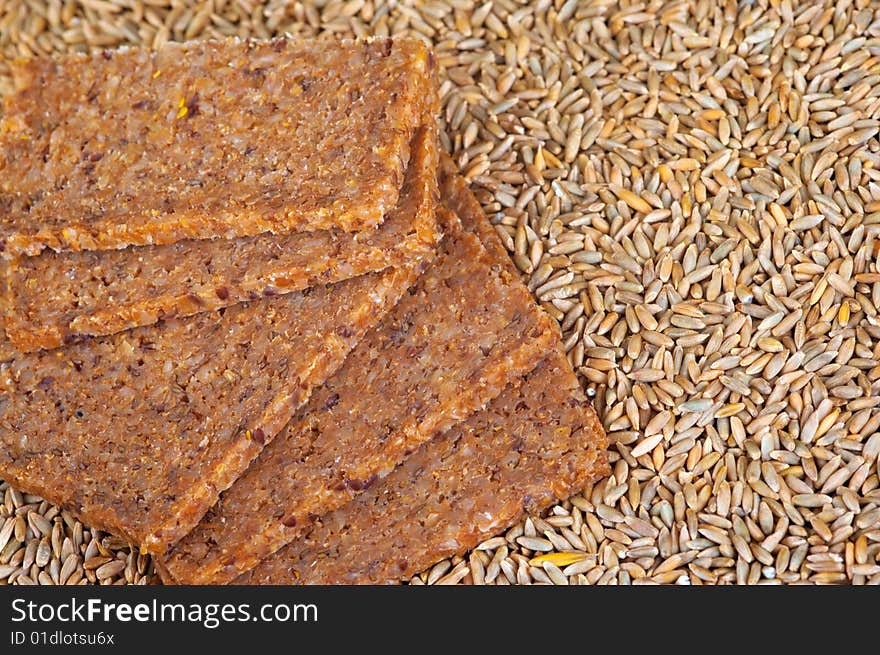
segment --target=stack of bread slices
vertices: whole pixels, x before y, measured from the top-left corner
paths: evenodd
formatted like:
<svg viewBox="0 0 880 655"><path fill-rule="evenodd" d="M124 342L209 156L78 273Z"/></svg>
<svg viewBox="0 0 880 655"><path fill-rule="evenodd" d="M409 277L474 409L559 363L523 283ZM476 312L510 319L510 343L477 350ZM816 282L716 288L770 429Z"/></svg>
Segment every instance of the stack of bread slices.
<svg viewBox="0 0 880 655"><path fill-rule="evenodd" d="M421 41L389 39L349 42L279 39L168 44L157 51L135 49L16 62L14 93L5 99L0 135L0 257L3 309L0 327L0 478L72 511L89 525L115 533L153 555L163 580L170 583L379 583L404 581L440 559L464 552L530 513L572 494L607 470L604 433L560 346L558 328L531 298L486 216L449 159L439 154L437 62Z"/></svg>

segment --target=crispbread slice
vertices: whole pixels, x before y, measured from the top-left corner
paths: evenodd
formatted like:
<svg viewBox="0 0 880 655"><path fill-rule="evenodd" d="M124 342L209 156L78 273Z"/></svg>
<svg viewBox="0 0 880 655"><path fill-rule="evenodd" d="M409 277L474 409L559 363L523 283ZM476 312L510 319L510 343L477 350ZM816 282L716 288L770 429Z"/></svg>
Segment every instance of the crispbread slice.
<svg viewBox="0 0 880 655"><path fill-rule="evenodd" d="M315 518L338 508L391 472L423 444L487 405L512 381L532 370L558 342L558 331L550 318L539 309L522 282L482 246L480 239L467 229L446 237L435 262L387 317L374 327L341 367L312 398L195 529L171 549L161 561L166 576L185 583L226 583L286 544L304 535ZM485 218L464 214L464 224Z"/></svg>
<svg viewBox="0 0 880 655"><path fill-rule="evenodd" d="M383 584L404 581L442 559L462 554L487 538L500 533L529 513L537 513L553 503L576 493L590 481L608 473L605 432L585 397L564 355L557 349L523 380L512 384L485 409L425 444L394 471L341 508L319 518L311 530L235 580L235 584Z"/></svg>
<svg viewBox="0 0 880 655"><path fill-rule="evenodd" d="M437 199L437 127L433 116L428 116L429 123L418 131L411 148L412 156L397 204L379 227L354 234L334 230L209 240L188 240L169 245L134 247L111 251L43 252L33 257L20 257L8 263L9 313L6 323L7 334L15 346L23 352L54 348L78 336L100 336L154 323L162 319L210 311L255 298L292 292L318 284L331 283L424 258L435 248L441 234L435 215Z"/></svg>
<svg viewBox="0 0 880 655"><path fill-rule="evenodd" d="M139 47L82 55L69 53L55 60L42 58L13 63L15 91L5 99L0 134L0 249L6 256L35 255L46 247L56 250L102 250L134 245L160 245L184 240L337 228L351 232L377 226L395 205L409 156L408 145L429 101L434 99L434 58L420 40L403 38L348 42L284 38L264 41L230 39L165 45L155 52Z"/></svg>
<svg viewBox="0 0 880 655"><path fill-rule="evenodd" d="M297 293L269 298L72 345L63 349L27 355L18 354L0 337L0 478L74 512L88 525L120 534L156 554L185 535L309 397L313 389L334 372L361 337L391 307L419 275L428 259L408 265Z"/></svg>

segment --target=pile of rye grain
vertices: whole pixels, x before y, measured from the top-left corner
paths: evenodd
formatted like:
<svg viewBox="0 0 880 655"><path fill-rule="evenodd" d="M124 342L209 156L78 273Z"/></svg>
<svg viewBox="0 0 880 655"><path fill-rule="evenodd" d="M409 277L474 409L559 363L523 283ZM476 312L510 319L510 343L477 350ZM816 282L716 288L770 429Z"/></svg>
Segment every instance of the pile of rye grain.
<svg viewBox="0 0 880 655"><path fill-rule="evenodd" d="M613 475L569 501L486 542L467 557L442 562L412 582L437 583L880 583L880 139L880 6L867 0L650 1L563 0L258 2L254 0L0 0L0 93L9 89L5 61L19 55L238 34L420 35L434 44L442 70L444 144L469 179L538 300L563 326L565 346L612 439ZM91 531L57 508L0 484L0 583L151 582L150 562L106 534Z"/></svg>

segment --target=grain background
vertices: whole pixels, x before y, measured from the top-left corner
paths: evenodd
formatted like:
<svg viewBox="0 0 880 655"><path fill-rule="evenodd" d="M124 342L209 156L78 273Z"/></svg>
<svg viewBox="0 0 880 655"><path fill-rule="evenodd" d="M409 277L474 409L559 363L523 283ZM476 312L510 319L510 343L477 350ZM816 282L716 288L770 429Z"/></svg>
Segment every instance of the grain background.
<svg viewBox="0 0 880 655"><path fill-rule="evenodd" d="M566 584L880 583L880 267L880 4L866 0L646 1L567 0L258 2L253 0L0 0L0 93L10 90L7 62L15 56L231 35L323 34L329 37L414 34L434 44L442 71L443 145L453 153L536 298L562 325L566 350L610 435L613 475L570 500L489 540L467 556L439 563L412 583ZM0 483L0 584L150 583L156 580L148 559L42 501Z"/></svg>

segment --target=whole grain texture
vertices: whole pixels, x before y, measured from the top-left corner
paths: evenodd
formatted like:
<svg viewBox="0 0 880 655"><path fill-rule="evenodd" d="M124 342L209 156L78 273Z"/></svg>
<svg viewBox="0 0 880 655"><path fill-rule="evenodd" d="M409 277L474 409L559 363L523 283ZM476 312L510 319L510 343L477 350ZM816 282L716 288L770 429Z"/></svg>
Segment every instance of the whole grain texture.
<svg viewBox="0 0 880 655"><path fill-rule="evenodd" d="M141 48L13 62L15 92L5 98L0 131L0 240L5 256L34 255L46 247L56 250L89 250L174 243L181 240L324 229L355 231L378 225L395 205L409 156L408 146L430 93L432 59L421 41L384 39L345 43L281 38L270 41L230 40L165 45L156 52Z"/></svg>
<svg viewBox="0 0 880 655"><path fill-rule="evenodd" d="M868 584L880 584L880 352L878 238L880 231L880 150L874 56L880 37L880 6L870 0L792 0L719 3L712 0L510 1L448 0L421 3L333 0L255 3L153 0L148 3L8 3L0 11L0 47L6 57L231 34L416 35L432 41L440 70L442 142L466 177L533 293L562 326L564 348L609 435L612 475L478 545L472 552L439 561L410 580L417 584ZM9 583L30 583L50 567L22 566L20 556L40 535L30 533L0 553L0 563L15 565ZM636 195L654 208L647 214L635 214ZM9 511L29 504L6 495ZM0 77L0 91L12 87L8 77Z"/></svg>
<svg viewBox="0 0 880 655"><path fill-rule="evenodd" d="M339 369L312 398L193 532L176 544L162 561L172 578L185 583L229 582L290 541L300 537L316 517L335 510L388 474L421 445L482 408L511 382L534 368L559 339L556 328L534 302L517 276L484 248L470 226L486 218L481 213L460 215L464 228L446 238L433 265L380 323L372 329Z"/></svg>
<svg viewBox="0 0 880 655"><path fill-rule="evenodd" d="M557 350L522 380L512 384L484 409L427 443L390 474L344 506L318 519L313 529L236 580L236 584L383 584L404 581L441 559L462 554L486 538L502 532L527 513L537 513L608 472L605 434L562 351Z"/></svg>
<svg viewBox="0 0 880 655"><path fill-rule="evenodd" d="M97 336L111 334L176 316L184 316L214 310L271 293L280 294L341 280L426 258L439 241L440 233L435 214L437 193L437 133L432 111L428 113L432 124L420 129L412 143L410 164L396 205L379 227L352 234L338 230L293 233L288 235L265 234L228 240L186 240L171 245L135 247L112 251L50 252L9 262L7 335L17 348L26 351L57 347L77 336Z"/></svg>
<svg viewBox="0 0 880 655"><path fill-rule="evenodd" d="M186 534L308 398L312 390L336 370L349 351L416 278L419 263L301 292L278 296L76 344L61 350L16 356L0 365L0 476L25 491L39 495L71 511L88 524L121 535L151 552L160 552ZM0 353L10 351L0 343Z"/></svg>

